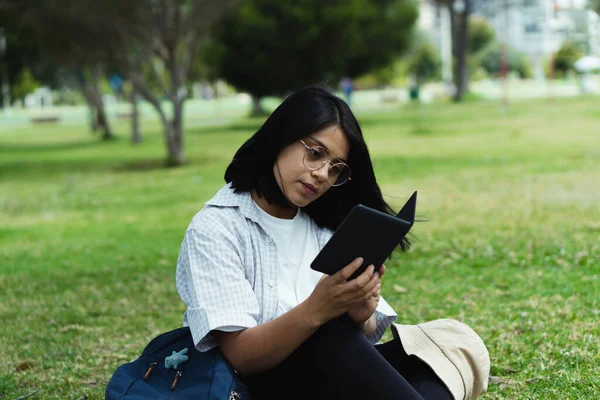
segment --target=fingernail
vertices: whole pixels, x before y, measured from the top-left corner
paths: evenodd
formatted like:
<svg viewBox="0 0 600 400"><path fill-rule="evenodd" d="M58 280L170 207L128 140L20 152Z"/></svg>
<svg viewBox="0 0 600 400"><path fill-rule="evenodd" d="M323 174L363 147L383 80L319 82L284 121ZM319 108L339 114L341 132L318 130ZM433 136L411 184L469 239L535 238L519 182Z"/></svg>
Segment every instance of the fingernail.
<svg viewBox="0 0 600 400"><path fill-rule="evenodd" d="M372 273L374 272L374 267L375 266L371 265L367 268L369 268L369 272Z"/></svg>

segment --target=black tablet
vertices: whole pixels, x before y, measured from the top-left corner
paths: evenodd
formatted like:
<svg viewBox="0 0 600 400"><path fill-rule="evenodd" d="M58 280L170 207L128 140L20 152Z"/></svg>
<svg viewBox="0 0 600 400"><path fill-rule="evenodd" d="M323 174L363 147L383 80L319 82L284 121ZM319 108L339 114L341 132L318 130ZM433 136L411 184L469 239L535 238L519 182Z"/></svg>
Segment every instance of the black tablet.
<svg viewBox="0 0 600 400"><path fill-rule="evenodd" d="M372 263L377 271L410 230L414 222L417 192L415 192L407 202L397 216L387 214L362 205L355 206L343 221L330 239L310 265L312 269L329 275L333 275L359 257L364 259L363 265L349 278L353 279L361 274Z"/></svg>

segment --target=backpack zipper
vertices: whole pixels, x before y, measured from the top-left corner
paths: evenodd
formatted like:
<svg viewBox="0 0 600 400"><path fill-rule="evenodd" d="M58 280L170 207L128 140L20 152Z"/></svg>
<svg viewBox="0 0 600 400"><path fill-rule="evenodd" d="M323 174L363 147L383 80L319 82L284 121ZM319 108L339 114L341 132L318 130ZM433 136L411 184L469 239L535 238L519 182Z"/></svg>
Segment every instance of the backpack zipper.
<svg viewBox="0 0 600 400"><path fill-rule="evenodd" d="M144 375L142 379L145 381L147 381L149 377L150 374L154 368L158 363L159 362L153 362L149 364L148 369Z"/></svg>
<svg viewBox="0 0 600 400"><path fill-rule="evenodd" d="M180 369L178 369L176 373L176 375L171 387L171 391L175 390L175 389L181 378L182 374L182 370Z"/></svg>

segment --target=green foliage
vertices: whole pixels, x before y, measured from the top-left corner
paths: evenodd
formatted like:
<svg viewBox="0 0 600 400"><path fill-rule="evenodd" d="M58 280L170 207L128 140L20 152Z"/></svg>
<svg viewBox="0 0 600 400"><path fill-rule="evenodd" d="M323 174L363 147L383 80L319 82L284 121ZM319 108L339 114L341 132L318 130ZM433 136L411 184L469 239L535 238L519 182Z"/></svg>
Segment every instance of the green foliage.
<svg viewBox="0 0 600 400"><path fill-rule="evenodd" d="M589 2L588 6L598 14L600 15L600 0L589 0Z"/></svg>
<svg viewBox="0 0 600 400"><path fill-rule="evenodd" d="M490 44L495 40L495 29L488 23L486 19L479 17L470 17L468 31L468 55L475 55L486 48Z"/></svg>
<svg viewBox="0 0 600 400"><path fill-rule="evenodd" d="M501 46L499 43L495 42L482 51L477 57L477 64L481 66L490 76L497 77L501 74ZM533 74L531 65L525 55L510 48L508 48L507 53L508 71L517 73L523 79L531 78Z"/></svg>
<svg viewBox="0 0 600 400"><path fill-rule="evenodd" d="M369 73L362 75L354 80L356 90L383 88L390 86L400 86L406 84L406 77L408 73L408 57L403 57L396 60L391 64L385 67L377 69Z"/></svg>
<svg viewBox="0 0 600 400"><path fill-rule="evenodd" d="M81 91L70 89L61 89L53 92L53 101L54 105L74 105L85 104L85 99Z"/></svg>
<svg viewBox="0 0 600 400"><path fill-rule="evenodd" d="M387 66L408 47L409 34L416 19L416 8L412 0L354 0L342 2L323 2L319 0L248 0L225 17L214 29L212 42L207 49L205 58L216 74L235 86L258 97L274 94L280 94L297 87L325 81L333 82L345 75L356 77Z"/></svg>
<svg viewBox="0 0 600 400"><path fill-rule="evenodd" d="M9 86L20 85L19 81L25 73L42 84L49 86L54 86L55 82L54 78L57 67L56 64L44 62L39 44L36 39L31 23L25 23L18 17L21 15L19 7L27 7L31 5L17 2L9 3L0 1L0 29L3 33L6 48L0 58L0 70L2 75L2 79L8 78ZM16 94L11 92L11 97L22 99L24 97L23 90L18 89Z"/></svg>
<svg viewBox="0 0 600 400"><path fill-rule="evenodd" d="M354 80L354 86L356 90L374 89L379 88L383 88L390 85L394 80L397 75L397 72L395 64L391 64L391 65L381 68L375 70L369 73L362 75Z"/></svg>
<svg viewBox="0 0 600 400"><path fill-rule="evenodd" d="M33 76L29 68L24 68L19 75L15 83L11 87L11 98L16 99L23 100L27 95L31 93L41 85Z"/></svg>
<svg viewBox="0 0 600 400"><path fill-rule="evenodd" d="M583 53L579 47L576 43L569 41L565 41L557 52L554 57L554 69L558 77L562 77L566 76L569 71L574 71L574 64L577 60L583 56Z"/></svg>
<svg viewBox="0 0 600 400"><path fill-rule="evenodd" d="M422 83L435 80L440 78L441 70L441 60L439 56L438 51L431 43L422 40L417 46L410 56L409 67L409 72L416 78L417 82Z"/></svg>

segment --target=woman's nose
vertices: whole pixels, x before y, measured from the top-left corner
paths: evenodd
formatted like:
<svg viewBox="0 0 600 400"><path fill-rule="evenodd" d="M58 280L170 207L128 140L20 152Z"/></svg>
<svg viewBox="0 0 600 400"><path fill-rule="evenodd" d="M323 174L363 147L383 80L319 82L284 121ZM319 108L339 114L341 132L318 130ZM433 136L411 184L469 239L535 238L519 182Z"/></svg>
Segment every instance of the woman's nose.
<svg viewBox="0 0 600 400"><path fill-rule="evenodd" d="M328 171L329 169L327 165L322 165L324 166L320 168L312 171L312 175L318 179L320 181L327 181L328 175Z"/></svg>

